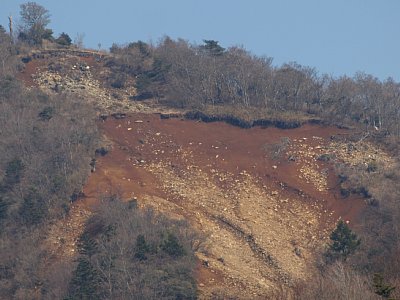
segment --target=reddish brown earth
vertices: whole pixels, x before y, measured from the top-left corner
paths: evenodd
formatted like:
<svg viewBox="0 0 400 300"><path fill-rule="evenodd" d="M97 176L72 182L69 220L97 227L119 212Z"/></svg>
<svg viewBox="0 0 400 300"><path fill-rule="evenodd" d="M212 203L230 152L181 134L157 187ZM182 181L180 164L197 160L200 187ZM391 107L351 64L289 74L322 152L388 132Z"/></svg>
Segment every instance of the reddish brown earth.
<svg viewBox="0 0 400 300"><path fill-rule="evenodd" d="M26 87L37 87L37 85L33 80L32 75L35 74L40 71L40 67L43 66L43 62L36 60L32 60L25 64L23 70L17 74L17 78L24 82Z"/></svg>
<svg viewBox="0 0 400 300"><path fill-rule="evenodd" d="M47 70L47 60L34 59L24 64L23 70L17 74L17 78L24 82L27 87L38 87L38 84L34 80L32 75L37 74L43 71ZM94 72L99 71L100 68L99 64L96 63L94 58L89 56L90 57L76 57L76 59L81 62L86 64L92 68L93 68Z"/></svg>
<svg viewBox="0 0 400 300"><path fill-rule="evenodd" d="M107 138L113 142L114 146L110 154L99 160L98 167L104 173L98 172L92 175L85 189L85 194L92 198L98 190L110 190L107 186L120 189L126 198L133 194L139 197L145 194L165 197L165 193L160 188L160 182L144 169L139 161L144 160L144 165L150 162L167 161L176 168L187 162L176 150L181 148L183 153L189 152L194 154L193 159L190 163L201 167L211 176L211 169L218 169L222 171L232 173L235 178L240 178L239 173L244 170L257 178L261 179L260 183L273 186L277 189L282 189L281 183L287 186L287 190L294 192L303 192L310 199L321 198L321 192L317 191L314 187L298 178L298 167L284 157L277 161L271 160L265 149L265 145L277 143L283 136L292 139L308 138L307 145L314 146L321 144L320 140L311 137L319 137L326 141L333 135L345 135L349 132L333 127L322 127L318 125L305 125L300 128L288 130L258 127L247 129L232 126L222 122L207 123L178 119L161 120L159 115L138 114L124 120L117 120L110 118L105 122L98 125ZM344 199L339 195L338 182L337 176L333 173L332 165L317 161L318 165L329 169L328 192L324 193L324 208L335 211L334 216L343 218L347 220L355 220L364 202L356 199ZM121 178L131 179L131 181L121 180ZM139 120L144 123L134 123ZM277 164L276 170L272 167Z"/></svg>
<svg viewBox="0 0 400 300"><path fill-rule="evenodd" d="M135 113L124 119L117 120L110 117L104 122L98 124L106 145L111 149L106 156L97 158L96 172L91 174L84 188L85 197L72 205L70 217L55 224L49 233L48 244L54 253L63 258L73 258L76 252L75 243L83 229L84 223L102 196L106 194L119 194L125 200L137 199L140 206L151 207L174 218L184 218L204 237L196 251L198 259L196 277L202 298L207 299L213 296L234 296L241 299L264 299L280 286L288 289L295 282L310 277L315 268L315 262L326 244L338 218L343 218L353 226L357 226L357 219L364 205L364 200L352 197L344 199L340 196L337 177L334 172L333 163L316 160L319 155L333 151L330 147L331 135L349 135L347 130L317 125L305 125L299 128L287 130L257 127L249 129L243 129L219 122L207 123L178 119L160 119L159 114L145 114ZM35 85L31 75L39 73L47 68L45 60L34 60L26 64L24 71L18 76L29 86ZM289 144L275 160L272 156L270 146L281 142L282 137L288 138ZM84 58L77 58L88 64L95 74L103 69L92 57Z"/></svg>
<svg viewBox="0 0 400 300"><path fill-rule="evenodd" d="M229 286L233 294L242 298L253 297L266 297L277 281L284 281L288 286L295 281L309 275L313 262L339 217L354 223L364 204L363 199L342 199L338 190L338 181L331 164L313 160L313 169L326 169L328 174L326 190L320 191L311 183L299 178L300 170L304 165L300 156L296 162L288 161L286 152L277 160L272 160L266 149L268 145L278 143L282 137L288 137L292 142L291 150L296 149L296 141L302 140L301 145L324 148L332 135L347 135L347 131L336 128L307 125L297 129L285 130L274 128L259 128L243 129L219 122L207 123L178 119L161 120L158 114L135 114L123 120L108 119L99 124L100 130L112 145L112 150L98 161L97 170L89 179L84 191L86 197L82 204L94 206L103 193L119 193L124 200L137 199L141 205L154 207L158 211L189 220L193 227L207 235L211 235L223 230L228 231L221 237L206 239L205 244L222 243L228 246L198 252L199 259L208 262L208 266L199 263L196 276L205 299ZM291 227L296 221L301 228L308 227L304 232L283 232L285 243L272 246L261 242L256 246L271 254L277 262L261 270L253 271L241 267L240 260L244 265L249 258L249 264L265 263L254 248L248 251L249 245L238 231L242 230L261 240L269 236L263 230L276 227L278 232L287 230L278 226ZM243 257L229 261L229 246L232 240L238 240L239 253L243 249ZM200 205L195 200L203 201L202 196L217 199ZM297 246L302 252L300 263L293 252ZM289 247L288 253L279 256L280 247ZM300 267L292 270L292 266L285 264L286 259L290 264L299 263ZM260 274L266 278L262 285L256 282ZM241 211L240 205L247 205L251 211ZM253 220L262 222L259 227L250 225ZM272 211L275 215L270 221L266 211ZM258 200L271 207L258 207ZM257 215L258 209L265 217ZM225 265L221 267L221 256ZM270 271L273 275L264 275Z"/></svg>

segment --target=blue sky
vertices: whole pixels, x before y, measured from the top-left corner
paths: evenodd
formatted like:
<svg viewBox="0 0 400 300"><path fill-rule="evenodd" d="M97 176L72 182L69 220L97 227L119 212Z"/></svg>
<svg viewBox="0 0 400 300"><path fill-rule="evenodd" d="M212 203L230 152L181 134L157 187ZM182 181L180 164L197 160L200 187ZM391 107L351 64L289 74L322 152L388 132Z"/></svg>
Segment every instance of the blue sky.
<svg viewBox="0 0 400 300"><path fill-rule="evenodd" d="M50 11L52 21L49 26L57 35L63 31L69 34L73 40L78 33L84 33L84 43L86 47L96 48L99 43L107 50L113 43L122 44L139 40L156 42L165 35L175 38L179 37L198 44L204 39L218 40L223 47L240 45L257 55L265 55L273 58L274 65L278 66L286 62L295 61L303 65L314 67L322 74L326 73L334 76L347 75L352 76L358 71L369 73L383 80L390 76L400 82L400 0L208 0L115 0L111 1L97 0L39 0L35 1ZM28 1L10 0L0 0L0 24L6 27L8 14L19 17L19 5Z"/></svg>

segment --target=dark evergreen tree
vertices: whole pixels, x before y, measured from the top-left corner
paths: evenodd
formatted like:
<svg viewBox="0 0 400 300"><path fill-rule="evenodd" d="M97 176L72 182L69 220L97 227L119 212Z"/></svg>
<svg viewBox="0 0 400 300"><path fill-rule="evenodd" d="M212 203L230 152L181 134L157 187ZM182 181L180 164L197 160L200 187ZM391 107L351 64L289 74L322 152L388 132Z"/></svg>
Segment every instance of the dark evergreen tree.
<svg viewBox="0 0 400 300"><path fill-rule="evenodd" d="M390 298L391 293L392 293L395 288L395 287L390 285L390 284L385 283L384 280L383 275L379 273L375 273L373 279L373 285L375 289L375 292L376 294L385 298Z"/></svg>
<svg viewBox="0 0 400 300"><path fill-rule="evenodd" d="M63 32L60 35L55 41L57 43L64 46L70 46L72 44L72 40L69 35Z"/></svg>
<svg viewBox="0 0 400 300"><path fill-rule="evenodd" d="M179 242L178 238L173 234L172 233L168 233L166 240L164 240L163 244L162 242L161 249L171 256L175 257L179 257L183 256L187 253L186 252L184 248Z"/></svg>
<svg viewBox="0 0 400 300"><path fill-rule="evenodd" d="M0 196L0 222L6 218L7 217L7 213L9 204L4 198L5 197Z"/></svg>
<svg viewBox="0 0 400 300"><path fill-rule="evenodd" d="M145 57L151 56L150 55L150 49L148 44L140 40L139 41L131 43L128 45L128 49L130 49L137 48L141 54Z"/></svg>
<svg viewBox="0 0 400 300"><path fill-rule="evenodd" d="M23 224L29 226L38 224L43 220L46 215L47 211L47 207L45 201L37 190L32 187L28 194L24 198L23 202L19 210L19 215Z"/></svg>
<svg viewBox="0 0 400 300"><path fill-rule="evenodd" d="M4 178L2 184L0 184L0 192L6 192L11 189L15 185L19 183L22 177L24 166L21 160L17 158L15 158L7 164Z"/></svg>
<svg viewBox="0 0 400 300"><path fill-rule="evenodd" d="M205 45L200 46L200 50L201 50L207 54L213 56L220 56L224 53L225 49L218 44L218 41L212 40L203 40L204 44Z"/></svg>
<svg viewBox="0 0 400 300"><path fill-rule="evenodd" d="M39 119L43 121L48 121L53 117L54 113L54 108L49 106L47 107L45 107L38 115Z"/></svg>
<svg viewBox="0 0 400 300"><path fill-rule="evenodd" d="M150 248L146 243L144 235L141 234L137 236L136 242L136 246L135 253L134 257L139 260L145 260L147 259L147 255L145 255L149 252Z"/></svg>
<svg viewBox="0 0 400 300"><path fill-rule="evenodd" d="M78 242L78 250L80 254L86 255L90 257L96 253L97 249L97 243L95 239L90 236L86 231L79 239Z"/></svg>
<svg viewBox="0 0 400 300"><path fill-rule="evenodd" d="M361 242L357 236L349 227L343 220L340 220L337 225L336 229L331 233L330 238L332 242L329 247L328 252L328 256L334 259L338 258L342 258L345 260L350 255L354 253L359 246Z"/></svg>
<svg viewBox="0 0 400 300"><path fill-rule="evenodd" d="M69 299L73 300L78 299L86 300L95 299L100 299L100 285L101 279L98 273L89 260L84 257L80 257L78 263L77 267L73 274L69 288Z"/></svg>

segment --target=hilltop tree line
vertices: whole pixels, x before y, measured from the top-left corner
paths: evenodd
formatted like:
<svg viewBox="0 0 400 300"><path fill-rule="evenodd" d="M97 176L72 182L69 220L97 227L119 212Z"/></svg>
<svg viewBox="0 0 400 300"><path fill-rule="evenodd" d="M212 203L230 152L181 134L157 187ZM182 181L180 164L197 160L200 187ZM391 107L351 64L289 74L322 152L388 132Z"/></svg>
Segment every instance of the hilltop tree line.
<svg viewBox="0 0 400 300"><path fill-rule="evenodd" d="M9 30L10 38L10 43L25 43L31 46L41 46L46 40L62 46L69 46L72 44L72 40L67 33L63 32L56 38L52 35L54 34L52 29L47 27L51 23L50 12L44 7L35 2L28 2L20 5L20 17L18 23L14 24L15 22L10 15L10 26ZM0 25L0 30L5 33L5 29Z"/></svg>
<svg viewBox="0 0 400 300"><path fill-rule="evenodd" d="M250 111L255 108L266 116L284 112L289 112L295 114L302 113L321 117L334 123L355 124L366 130L377 129L384 133L400 136L400 84L389 78L383 82L372 76L364 73L357 73L353 78L345 76L337 78L326 75L319 75L315 69L292 62L278 67L272 65L273 58L256 56L240 47L232 47L225 49L214 40L205 40L203 45L193 45L182 39L174 40L166 36L157 45L147 44L140 41L123 46L113 45L110 51L118 56L109 63L114 69L136 77L139 94L138 98L154 97L166 104L177 107L203 109L207 107L231 106L239 110ZM124 79L120 78L119 86L124 87Z"/></svg>
<svg viewBox="0 0 400 300"><path fill-rule="evenodd" d="M387 135L400 136L400 85L391 78L382 81L371 75L360 72L353 77L343 76L337 78L327 75L319 75L316 69L293 62L274 67L272 58L254 55L242 47L223 48L216 40L206 40L200 45L192 44L182 39L173 40L167 36L154 45L140 41L123 46L113 45L109 51L115 55L107 64L115 71L110 79L110 84L116 88L124 88L128 81L128 75L135 79L139 94L135 99L144 99L154 97L168 105L184 108L193 108L202 110L211 108L232 107L236 110L261 112L266 116L277 114L303 114L317 116L335 123L356 124L367 131L375 130ZM34 2L28 2L20 6L20 21L13 36L7 37L5 29L0 27L0 36L3 46L0 50L6 53L13 50L6 43L16 40L20 47L13 47L14 51L21 51L23 45L40 46L43 40L48 40L67 47L73 43L67 33L61 33L58 38L54 38L52 30L48 27L50 20L50 13L46 8Z"/></svg>
<svg viewBox="0 0 400 300"><path fill-rule="evenodd" d="M224 49L215 41L207 40L201 45L192 45L181 39L175 40L165 37L156 46L139 41L123 46L114 45L110 50L115 56L108 59L107 65L114 71L109 81L124 89L128 76L134 77L139 94L135 99L155 98L162 104L180 108L193 109L205 112L220 111L241 115L245 112L254 118L274 116L278 114L281 118L305 116L313 116L333 125L354 126L364 134L353 137L358 139L373 136L376 142L398 152L400 132L400 84L389 78L383 82L370 75L359 73L352 78L346 76L335 78L325 75L320 77L315 69L291 63L278 67L273 67L271 58L253 56L242 48L235 47ZM340 238L340 234L349 234L348 244L338 244L333 240L320 274L315 277L316 282L297 287L300 292L299 299L317 298L323 294L329 299L330 295L342 293L338 299L355 298L375 299L374 293L385 297L398 292L393 288L400 282L399 250L399 193L397 189L400 183L398 168L398 156L395 156L396 164L384 171L381 166L371 166L358 170L352 169L338 170L342 180L352 187L352 191L361 194L370 203L363 216L363 220L357 231L362 239L357 239L342 222L338 225L341 232L332 238ZM350 286L343 283L346 278L355 284ZM118 77L113 74L125 74Z"/></svg>
<svg viewBox="0 0 400 300"><path fill-rule="evenodd" d="M154 97L168 105L184 108L207 109L231 106L236 110L261 112L266 116L277 114L303 114L317 116L335 123L356 124L367 131L376 130L387 135L400 136L400 85L391 78L382 81L371 75L360 72L353 77L343 76L337 78L327 75L319 75L316 69L293 62L273 67L273 59L265 56L255 56L242 47L232 47L225 49L216 40L206 40L200 45L192 44L182 39L174 40L165 36L155 45L139 41L123 46L113 45L109 51L116 55L107 64L115 71L109 83L116 88L124 88L128 81L128 76L134 77L139 94L137 100ZM51 20L49 11L35 2L28 2L20 6L20 23L15 34L17 43L40 47L44 39L66 46L72 45L71 38L65 33L54 39L52 30L48 26ZM6 39L4 28L0 28L0 34Z"/></svg>

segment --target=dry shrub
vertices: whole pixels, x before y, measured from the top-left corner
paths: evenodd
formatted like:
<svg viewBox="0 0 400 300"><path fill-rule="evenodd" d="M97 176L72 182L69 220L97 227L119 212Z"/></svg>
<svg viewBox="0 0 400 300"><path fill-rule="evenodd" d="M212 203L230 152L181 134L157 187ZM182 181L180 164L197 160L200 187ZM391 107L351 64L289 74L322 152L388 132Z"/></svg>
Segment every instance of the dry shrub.
<svg viewBox="0 0 400 300"><path fill-rule="evenodd" d="M367 277L359 274L348 266L340 262L335 262L337 263L328 266L323 270L305 283L298 284L294 289L293 299L304 300L312 299L325 300L346 300L361 299L366 300L381 299L373 291L370 285L371 280Z"/></svg>

